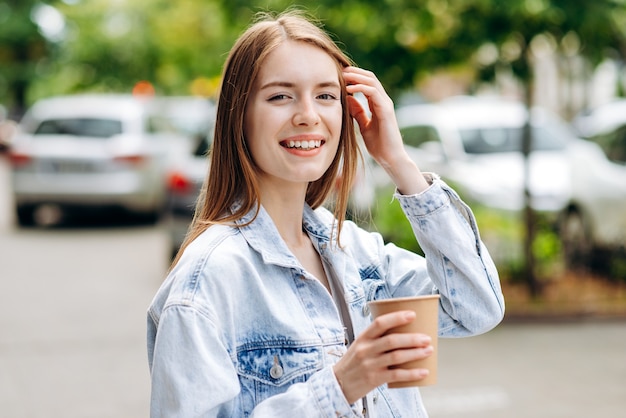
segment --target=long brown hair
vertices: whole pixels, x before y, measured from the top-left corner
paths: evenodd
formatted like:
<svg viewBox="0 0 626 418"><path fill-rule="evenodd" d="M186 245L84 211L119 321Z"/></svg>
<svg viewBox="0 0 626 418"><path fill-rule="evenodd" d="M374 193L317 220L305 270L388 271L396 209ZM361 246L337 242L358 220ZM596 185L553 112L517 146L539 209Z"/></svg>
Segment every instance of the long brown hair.
<svg viewBox="0 0 626 418"><path fill-rule="evenodd" d="M304 42L314 45L329 54L336 61L340 84L344 86L341 68L352 65L351 61L318 25L298 11L289 11L275 17L264 13L239 37L230 52L224 67L217 109L214 138L210 153L210 167L197 204L195 214L187 236L172 265L176 264L186 246L213 224L223 223L230 224L238 220L255 207L258 215L259 194L254 164L245 144L244 129L244 114L250 93L264 60L274 49L287 40ZM317 180L308 185L305 201L314 209L326 202L339 177L339 185L334 207L334 214L337 220L336 236L338 241L348 205L349 195L360 157L353 121L348 109L346 88L342 86L341 99L343 111L343 120L338 151L328 170ZM233 214L229 211L234 202L241 203Z"/></svg>

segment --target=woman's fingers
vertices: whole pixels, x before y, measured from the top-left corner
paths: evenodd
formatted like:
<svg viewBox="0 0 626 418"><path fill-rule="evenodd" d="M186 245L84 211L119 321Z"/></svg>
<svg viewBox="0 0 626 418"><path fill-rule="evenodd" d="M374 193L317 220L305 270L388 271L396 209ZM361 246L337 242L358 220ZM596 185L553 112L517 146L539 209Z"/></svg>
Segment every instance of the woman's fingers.
<svg viewBox="0 0 626 418"><path fill-rule="evenodd" d="M428 372L422 369L401 369L396 367L408 362L426 358L433 353L430 336L420 334L386 333L395 327L411 321L415 314L409 311L383 315L374 320L372 324L354 341L344 356L334 367L335 374L340 382L345 396L351 403L381 384L389 382L400 382L423 379L427 376Z"/></svg>
<svg viewBox="0 0 626 418"><path fill-rule="evenodd" d="M385 368L391 368L413 361L425 359L433 353L434 349L432 345L427 345L423 347L412 347L398 348L383 354L379 358L381 366Z"/></svg>
<svg viewBox="0 0 626 418"><path fill-rule="evenodd" d="M347 92L352 93L360 92L365 95L371 105L376 103L376 101L386 99L385 104L391 103L391 100L388 96L382 84L378 79L373 72L354 67L345 67L343 74L346 84Z"/></svg>
<svg viewBox="0 0 626 418"><path fill-rule="evenodd" d="M399 311L379 316L373 320L369 327L359 336L359 338L368 339L375 339L381 336L391 329L397 327L408 324L415 319L416 315L414 311Z"/></svg>
<svg viewBox="0 0 626 418"><path fill-rule="evenodd" d="M343 71L344 78L348 86L352 84L361 84L378 88L382 88L382 85L378 79L373 72L356 67L346 67Z"/></svg>
<svg viewBox="0 0 626 418"><path fill-rule="evenodd" d="M365 129L370 120L368 115L366 111L358 100L352 96L348 96L347 100L351 116L355 119L360 128L361 129Z"/></svg>

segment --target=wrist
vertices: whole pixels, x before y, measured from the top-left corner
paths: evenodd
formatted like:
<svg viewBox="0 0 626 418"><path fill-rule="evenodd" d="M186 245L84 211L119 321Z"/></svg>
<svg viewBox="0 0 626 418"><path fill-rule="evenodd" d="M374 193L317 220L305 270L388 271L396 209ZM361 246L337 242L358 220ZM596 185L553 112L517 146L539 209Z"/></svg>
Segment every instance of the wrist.
<svg viewBox="0 0 626 418"><path fill-rule="evenodd" d="M352 405L359 399L358 397L355 399L351 399L344 386L343 380L337 372L337 365L335 365L332 369L336 380L341 392L346 400L350 405Z"/></svg>
<svg viewBox="0 0 626 418"><path fill-rule="evenodd" d="M417 165L405 153L405 157L396 160L391 164L386 167L383 167L388 174L398 190L399 193L405 195L411 195L418 194L426 190L430 185Z"/></svg>

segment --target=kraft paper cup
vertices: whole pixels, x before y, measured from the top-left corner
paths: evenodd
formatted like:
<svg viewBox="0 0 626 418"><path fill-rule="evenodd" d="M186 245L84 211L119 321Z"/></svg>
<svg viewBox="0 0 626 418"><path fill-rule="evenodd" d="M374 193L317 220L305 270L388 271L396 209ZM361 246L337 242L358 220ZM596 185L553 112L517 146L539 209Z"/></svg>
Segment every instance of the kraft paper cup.
<svg viewBox="0 0 626 418"><path fill-rule="evenodd" d="M424 380L405 382L396 382L387 384L389 388L398 388L418 386L426 386L435 384L437 380L437 354L438 332L439 295L429 295L425 296L409 297L373 301L368 303L373 318L392 312L405 310L414 311L417 317L411 323L398 327L390 329L386 334L397 333L418 333L425 334L431 337L434 350L430 356L424 359L405 363L395 367L407 369L418 368L424 368L429 370L429 374Z"/></svg>

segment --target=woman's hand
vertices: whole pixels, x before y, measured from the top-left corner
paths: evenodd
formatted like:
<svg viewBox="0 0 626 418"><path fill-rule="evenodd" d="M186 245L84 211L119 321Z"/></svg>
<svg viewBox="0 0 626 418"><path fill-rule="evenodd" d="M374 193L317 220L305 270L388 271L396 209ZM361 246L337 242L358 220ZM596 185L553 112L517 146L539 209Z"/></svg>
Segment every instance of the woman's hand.
<svg viewBox="0 0 626 418"><path fill-rule="evenodd" d="M425 190L428 186L419 169L406 153L400 132L396 120L393 102L387 94L379 80L372 72L355 67L346 67L343 71L348 93L353 94L358 92L363 94L366 98L371 112L371 118L355 97L348 96L348 105L351 113L358 125L365 144L369 153L376 162L381 165L390 176L400 191L405 194L414 194Z"/></svg>
<svg viewBox="0 0 626 418"><path fill-rule="evenodd" d="M433 350L430 337L424 334L396 333L385 335L388 330L409 323L415 319L415 313L411 311L401 311L380 316L354 341L340 361L335 364L334 371L336 377L348 402L352 404L375 388L385 383L421 380L429 374L427 369L396 369L390 367L425 358L432 354Z"/></svg>

